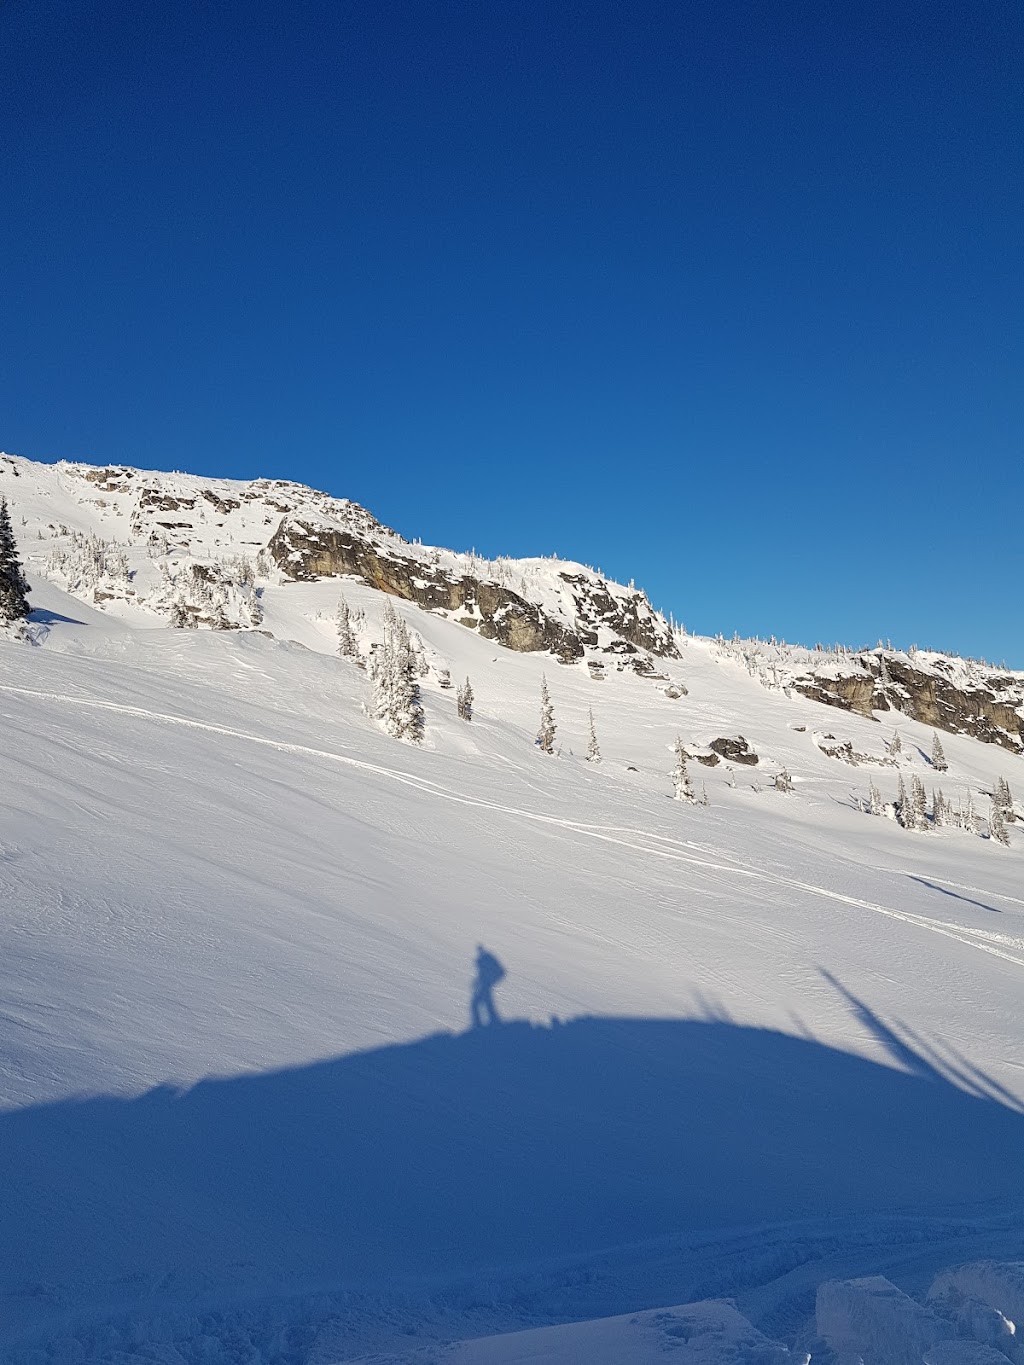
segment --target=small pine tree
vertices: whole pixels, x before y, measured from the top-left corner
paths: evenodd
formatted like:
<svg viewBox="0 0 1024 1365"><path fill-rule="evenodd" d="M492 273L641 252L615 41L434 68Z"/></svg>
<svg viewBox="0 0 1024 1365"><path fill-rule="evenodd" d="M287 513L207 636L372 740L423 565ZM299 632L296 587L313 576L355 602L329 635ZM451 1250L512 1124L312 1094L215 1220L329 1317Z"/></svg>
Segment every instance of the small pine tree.
<svg viewBox="0 0 1024 1365"><path fill-rule="evenodd" d="M911 801L913 808L913 828L917 830L924 830L927 826L927 798L924 786L920 779L915 774L912 779L911 790Z"/></svg>
<svg viewBox="0 0 1024 1365"><path fill-rule="evenodd" d="M356 635L352 625L352 618L349 606L343 594L339 599L336 619L338 638L338 653L343 657L353 659L357 658L359 653Z"/></svg>
<svg viewBox="0 0 1024 1365"><path fill-rule="evenodd" d="M372 655L373 715L392 737L418 742L422 741L425 725L425 717L414 667L408 630L403 619L398 616L388 601L383 612L384 639Z"/></svg>
<svg viewBox="0 0 1024 1365"><path fill-rule="evenodd" d="M899 824L904 828L913 828L913 809L907 793L902 774L899 779L896 807L896 817Z"/></svg>
<svg viewBox="0 0 1024 1365"><path fill-rule="evenodd" d="M868 809L870 814L878 816L884 814L884 805L881 793L873 781L869 781L869 786Z"/></svg>
<svg viewBox="0 0 1024 1365"><path fill-rule="evenodd" d="M1003 845L1008 845L1009 841L1002 809L993 801L991 808L989 820L989 830L991 839Z"/></svg>
<svg viewBox="0 0 1024 1365"><path fill-rule="evenodd" d="M29 591L18 552L6 498L0 496L0 623L9 623L27 618L30 610L28 599Z"/></svg>
<svg viewBox="0 0 1024 1365"><path fill-rule="evenodd" d="M973 794L968 788L966 806L958 804L957 824L963 829L973 834L977 832L977 818L973 798Z"/></svg>
<svg viewBox="0 0 1024 1365"><path fill-rule="evenodd" d="M998 806L1005 821L1012 822L1015 818L1013 812L1013 800L1009 785L1005 778L1000 777L996 783L992 798L993 804Z"/></svg>
<svg viewBox="0 0 1024 1365"><path fill-rule="evenodd" d="M933 790L932 797L932 822L934 827L939 828L945 826L948 822L947 804L941 789Z"/></svg>
<svg viewBox="0 0 1024 1365"><path fill-rule="evenodd" d="M776 790L783 792L788 793L793 791L793 782L791 776L786 768L782 768L775 776L774 781L774 786Z"/></svg>
<svg viewBox="0 0 1024 1365"><path fill-rule="evenodd" d="M888 753L891 758L898 758L902 751L902 742L898 730L894 730L893 737L888 747Z"/></svg>
<svg viewBox="0 0 1024 1365"><path fill-rule="evenodd" d="M170 614L172 627L176 629L185 629L194 624L194 618L187 610L183 602L180 598L173 601Z"/></svg>
<svg viewBox="0 0 1024 1365"><path fill-rule="evenodd" d="M472 718L474 696L468 675L464 684L458 687L456 696L457 712L460 719L470 722Z"/></svg>
<svg viewBox="0 0 1024 1365"><path fill-rule="evenodd" d="M933 769L938 772L942 772L947 771L948 767L940 740L937 732L933 732L933 741L931 755L931 761Z"/></svg>
<svg viewBox="0 0 1024 1365"><path fill-rule="evenodd" d="M553 707L546 679L546 675L542 675L540 724L536 742L543 753L553 754L556 730Z"/></svg>
<svg viewBox="0 0 1024 1365"><path fill-rule="evenodd" d="M592 708L588 709L588 734L587 761L593 763L599 763L601 760L601 754L597 738Z"/></svg>
<svg viewBox="0 0 1024 1365"><path fill-rule="evenodd" d="M694 796L687 768L687 755L680 736L677 736L674 747L675 763L672 774L674 793L674 799L694 803Z"/></svg>

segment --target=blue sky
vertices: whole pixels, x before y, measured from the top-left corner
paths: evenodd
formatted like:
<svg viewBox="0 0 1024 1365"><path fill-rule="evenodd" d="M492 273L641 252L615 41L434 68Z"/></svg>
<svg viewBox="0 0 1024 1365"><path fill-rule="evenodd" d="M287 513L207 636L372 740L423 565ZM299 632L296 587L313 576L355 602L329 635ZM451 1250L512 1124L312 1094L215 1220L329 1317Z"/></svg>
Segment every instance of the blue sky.
<svg viewBox="0 0 1024 1365"><path fill-rule="evenodd" d="M696 630L943 646L1024 667L1021 443L1024 267L1024 18L1012 0L712 3L323 0L10 0L0 5L4 154L0 161L0 447L35 458L113 461L239 477L292 477L356 499L407 535L493 554L561 553L644 585L656 603Z"/></svg>

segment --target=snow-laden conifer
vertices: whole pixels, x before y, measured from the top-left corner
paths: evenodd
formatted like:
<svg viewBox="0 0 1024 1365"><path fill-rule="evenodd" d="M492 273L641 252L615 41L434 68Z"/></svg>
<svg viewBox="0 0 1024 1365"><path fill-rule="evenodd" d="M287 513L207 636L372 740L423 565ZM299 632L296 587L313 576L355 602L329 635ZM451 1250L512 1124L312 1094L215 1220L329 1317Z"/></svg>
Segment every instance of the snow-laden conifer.
<svg viewBox="0 0 1024 1365"><path fill-rule="evenodd" d="M472 720L474 696L468 675L465 682L458 687L456 696L457 712L459 718L468 722Z"/></svg>
<svg viewBox="0 0 1024 1365"><path fill-rule="evenodd" d="M918 775L912 777L910 798L913 812L913 828L919 831L927 828L927 797L923 784Z"/></svg>
<svg viewBox="0 0 1024 1365"><path fill-rule="evenodd" d="M681 736L677 736L674 746L675 763L672 773L674 796L676 800L686 801L693 804L695 799L687 767L687 754Z"/></svg>
<svg viewBox="0 0 1024 1365"><path fill-rule="evenodd" d="M793 791L793 783L791 775L786 768L782 768L775 776L774 781L774 786L776 790L788 793Z"/></svg>
<svg viewBox="0 0 1024 1365"><path fill-rule="evenodd" d="M870 814L880 816L884 813L884 805L881 793L873 781L869 781L869 786L868 809Z"/></svg>
<svg viewBox="0 0 1024 1365"><path fill-rule="evenodd" d="M888 746L888 753L891 758L898 758L902 751L902 741L898 729L894 729L893 737Z"/></svg>
<svg viewBox="0 0 1024 1365"><path fill-rule="evenodd" d="M596 732L592 708L588 708L588 734L587 761L597 763L601 761L601 755Z"/></svg>
<svg viewBox="0 0 1024 1365"><path fill-rule="evenodd" d="M903 828L914 829L914 818L912 805L908 796L902 774L899 779L896 803L896 819Z"/></svg>
<svg viewBox="0 0 1024 1365"><path fill-rule="evenodd" d="M989 828L990 836L994 841L1007 846L1009 841L1003 810L993 801L991 807L989 819Z"/></svg>
<svg viewBox="0 0 1024 1365"><path fill-rule="evenodd" d="M0 496L0 623L9 623L26 618L29 614L28 587L19 556L6 498Z"/></svg>
<svg viewBox="0 0 1024 1365"><path fill-rule="evenodd" d="M371 680L373 691L372 714L389 734L396 738L417 742L422 741L425 725L425 718L413 662L409 633L404 621L387 600L383 614L384 638L372 655Z"/></svg>
<svg viewBox="0 0 1024 1365"><path fill-rule="evenodd" d="M1001 776L995 786L992 798L993 804L998 806L1005 821L1012 822L1015 818L1013 808L1013 797L1007 780Z"/></svg>
<svg viewBox="0 0 1024 1365"><path fill-rule="evenodd" d="M338 652L340 656L351 659L357 659L359 655L357 639L352 622L352 616L349 605L344 595L340 595L338 604L336 620L338 639Z"/></svg>
<svg viewBox="0 0 1024 1365"><path fill-rule="evenodd" d="M931 763L935 771L940 772L946 771L948 767L940 739L937 732L933 732L933 740L931 754Z"/></svg>
<svg viewBox="0 0 1024 1365"><path fill-rule="evenodd" d="M556 731L553 707L546 679L546 675L542 675L540 724L536 742L544 753L550 754L554 752L554 743Z"/></svg>

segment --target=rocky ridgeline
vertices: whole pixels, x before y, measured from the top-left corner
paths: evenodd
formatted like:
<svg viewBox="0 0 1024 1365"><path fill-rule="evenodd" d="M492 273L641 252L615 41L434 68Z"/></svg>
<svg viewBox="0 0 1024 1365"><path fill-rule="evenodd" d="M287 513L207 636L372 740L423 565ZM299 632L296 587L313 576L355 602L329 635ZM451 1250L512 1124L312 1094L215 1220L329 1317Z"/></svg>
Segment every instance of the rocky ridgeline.
<svg viewBox="0 0 1024 1365"><path fill-rule="evenodd" d="M297 580L351 575L384 592L411 601L428 610L442 613L509 648L520 652L549 651L567 662L583 657L587 648L622 657L640 672L650 671L649 656L678 657L677 647L667 621L652 609L644 592L607 581L598 575L574 565L559 566L560 561L480 561L475 557L415 545L380 527L369 533L326 517L286 516L270 541L268 549L282 572ZM510 584L518 578L518 590Z"/></svg>
<svg viewBox="0 0 1024 1365"><path fill-rule="evenodd" d="M934 728L996 744L1014 753L1024 752L1024 674L973 660L917 649L904 652L880 647L868 650L806 648L781 642L717 637L719 653L739 663L766 688L798 693L816 701L869 717L880 712L895 712Z"/></svg>
<svg viewBox="0 0 1024 1365"><path fill-rule="evenodd" d="M1024 752L1024 674L994 669L989 666L924 652L912 656L889 651L873 650L849 656L850 671L840 672L832 668L802 672L792 679L791 687L809 698L869 717L875 712L896 711L912 719L950 733L966 734L1017 753Z"/></svg>
<svg viewBox="0 0 1024 1365"><path fill-rule="evenodd" d="M641 590L611 582L581 565L555 559L492 560L408 541L359 505L287 480L238 481L63 462L49 467L18 457L2 456L0 473L36 486L40 504L73 506L88 515L88 527L58 513L33 528L58 547L44 567L72 592L81 552L67 544L73 536L88 537L89 601L120 596L165 615L183 600L191 624L245 626L259 623L248 580L240 585L245 601L224 600L221 580L233 562L264 559L292 581L355 576L381 591L442 614L511 649L523 652L547 651L567 663L598 652L642 673L657 673L651 657L678 658L674 633ZM138 570L132 551L143 548L174 578L142 590L150 574ZM217 579L216 601L200 601L191 579ZM92 564L97 555L120 560L128 552L123 573L112 575ZM25 502L21 490L10 489L16 507Z"/></svg>

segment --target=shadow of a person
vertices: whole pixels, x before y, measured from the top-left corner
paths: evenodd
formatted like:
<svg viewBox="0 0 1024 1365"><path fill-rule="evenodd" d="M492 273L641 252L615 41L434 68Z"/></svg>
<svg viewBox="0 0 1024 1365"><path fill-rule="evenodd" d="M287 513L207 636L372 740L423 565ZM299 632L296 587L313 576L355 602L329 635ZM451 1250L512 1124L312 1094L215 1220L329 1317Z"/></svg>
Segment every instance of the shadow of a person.
<svg viewBox="0 0 1024 1365"><path fill-rule="evenodd" d="M506 975L504 967L498 959L481 945L477 945L475 964L476 974L473 982L470 1008L472 1028L477 1028L487 1025L499 1024L500 1018L493 997L493 989Z"/></svg>

